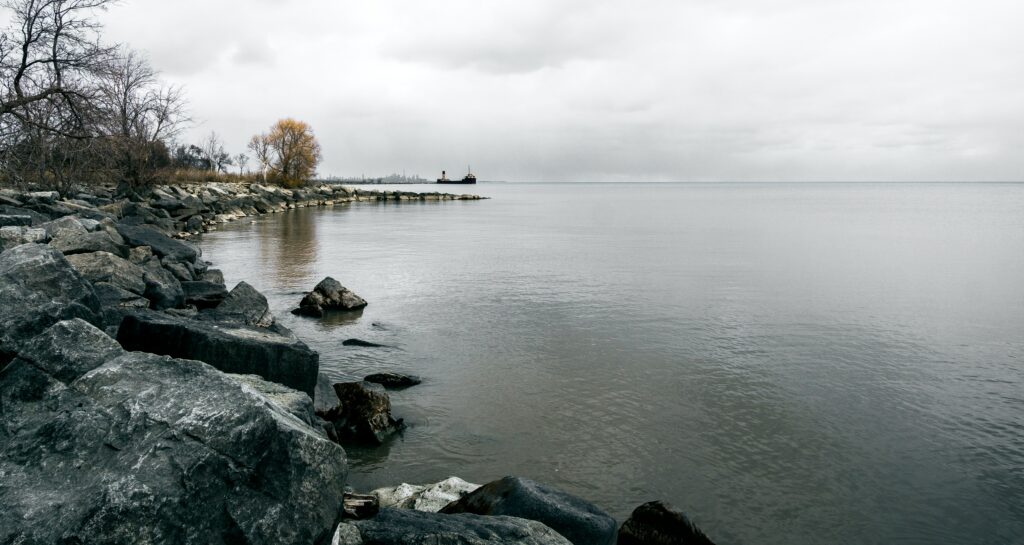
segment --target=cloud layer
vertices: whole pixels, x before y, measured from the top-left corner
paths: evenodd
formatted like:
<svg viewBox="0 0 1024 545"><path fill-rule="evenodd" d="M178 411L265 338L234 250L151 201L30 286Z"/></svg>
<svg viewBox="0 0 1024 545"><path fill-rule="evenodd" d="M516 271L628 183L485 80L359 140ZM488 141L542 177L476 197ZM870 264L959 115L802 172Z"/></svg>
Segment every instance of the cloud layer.
<svg viewBox="0 0 1024 545"><path fill-rule="evenodd" d="M237 154L249 136L287 115L312 123L324 147L323 175L383 174L404 170L430 177L442 169L458 170L470 162L484 180L1024 180L1024 39L1015 26L1024 18L1024 2L1005 0L713 0L528 0L485 2L464 0L359 2L318 0L198 1L129 0L105 15L108 37L146 51L167 78L186 86L196 120L191 139L215 129Z"/></svg>

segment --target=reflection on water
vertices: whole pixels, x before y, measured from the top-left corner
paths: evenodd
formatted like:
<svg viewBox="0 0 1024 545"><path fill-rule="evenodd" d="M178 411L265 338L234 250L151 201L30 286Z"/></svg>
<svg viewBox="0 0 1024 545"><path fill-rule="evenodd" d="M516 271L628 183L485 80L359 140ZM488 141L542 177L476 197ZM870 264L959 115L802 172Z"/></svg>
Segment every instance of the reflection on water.
<svg viewBox="0 0 1024 545"><path fill-rule="evenodd" d="M453 474L480 483L508 474L526 475L591 499L621 520L637 505L656 497L676 503L721 543L1020 543L1024 530L1024 384L1024 185L669 184L481 185L476 190L496 197L491 201L376 205L300 210L227 227L201 241L207 255L233 282L244 278L266 294L277 317L321 353L321 369L335 380L357 380L372 372L395 371L421 375L424 384L391 394L395 413L410 425L404 435L380 449L350 448L352 485L362 490L400 482L432 482ZM361 313L316 320L289 315L305 291L329 274L370 302ZM343 347L352 336L394 348Z"/></svg>

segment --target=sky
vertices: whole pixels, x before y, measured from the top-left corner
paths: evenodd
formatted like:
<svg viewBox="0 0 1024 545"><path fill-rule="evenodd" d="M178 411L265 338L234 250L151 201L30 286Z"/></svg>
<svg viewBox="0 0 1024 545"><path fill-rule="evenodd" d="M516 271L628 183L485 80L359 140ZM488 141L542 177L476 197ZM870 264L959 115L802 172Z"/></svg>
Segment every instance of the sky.
<svg viewBox="0 0 1024 545"><path fill-rule="evenodd" d="M194 122L183 138L197 141L215 130L233 154L243 151L248 138L284 116L300 119L312 125L323 148L322 176L374 176L403 171L433 179L444 169L456 173L470 165L481 180L542 181L1022 181L1024 175L1024 2L1017 0L416 0L125 0L102 16L106 38L142 50L168 81L184 86Z"/></svg>

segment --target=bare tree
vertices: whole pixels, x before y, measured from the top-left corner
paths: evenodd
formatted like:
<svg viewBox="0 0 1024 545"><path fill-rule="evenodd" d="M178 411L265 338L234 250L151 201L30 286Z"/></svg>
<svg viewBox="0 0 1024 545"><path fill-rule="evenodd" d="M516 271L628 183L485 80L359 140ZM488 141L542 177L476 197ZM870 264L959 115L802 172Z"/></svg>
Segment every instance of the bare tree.
<svg viewBox="0 0 1024 545"><path fill-rule="evenodd" d="M226 172L226 167L232 165L233 161L230 155L226 152L222 142L216 132L211 132L203 142L201 147L206 158L209 162L209 169L218 172Z"/></svg>
<svg viewBox="0 0 1024 545"><path fill-rule="evenodd" d="M111 159L122 181L134 186L148 184L154 180L160 169L170 164L170 154L164 142L176 136L188 121L181 88L161 83L156 72L144 57L131 50L121 50L104 72L100 87L104 126L103 131L111 148Z"/></svg>
<svg viewBox="0 0 1024 545"><path fill-rule="evenodd" d="M250 140L247 148L253 152L259 165L259 172L265 183L268 177L268 173L270 169L272 160L271 153L272 152L269 140L261 135L254 135Z"/></svg>
<svg viewBox="0 0 1024 545"><path fill-rule="evenodd" d="M249 158L246 154L241 153L235 156L235 161L239 168L239 175L245 175L245 167L248 162Z"/></svg>

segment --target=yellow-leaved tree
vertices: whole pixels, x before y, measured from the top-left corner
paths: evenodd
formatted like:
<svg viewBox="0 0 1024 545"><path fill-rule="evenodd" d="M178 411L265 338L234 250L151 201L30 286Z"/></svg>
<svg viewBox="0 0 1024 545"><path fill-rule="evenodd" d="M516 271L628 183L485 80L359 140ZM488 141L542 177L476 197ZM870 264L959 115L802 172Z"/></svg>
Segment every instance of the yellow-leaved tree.
<svg viewBox="0 0 1024 545"><path fill-rule="evenodd" d="M311 128L307 123L286 117L276 122L268 133L254 135L250 140L248 147L254 154L259 164L265 181L279 183L288 187L297 187L315 175L316 167L321 159L321 149Z"/></svg>

